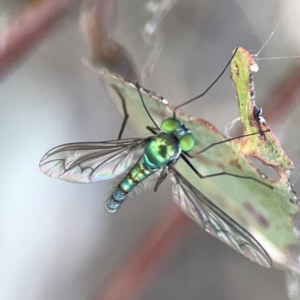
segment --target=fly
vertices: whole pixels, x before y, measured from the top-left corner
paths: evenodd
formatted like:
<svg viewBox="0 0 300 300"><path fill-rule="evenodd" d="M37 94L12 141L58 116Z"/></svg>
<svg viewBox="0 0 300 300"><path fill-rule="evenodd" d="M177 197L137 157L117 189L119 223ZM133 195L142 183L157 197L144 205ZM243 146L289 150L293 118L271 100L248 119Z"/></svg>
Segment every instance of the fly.
<svg viewBox="0 0 300 300"><path fill-rule="evenodd" d="M116 212L123 203L127 195L142 182L153 174L158 174L154 189L156 191L169 174L172 181L172 195L174 200L186 214L198 223L208 232L252 260L266 267L270 267L273 263L268 254L253 236L200 192L182 175L174 167L180 158L201 179L225 175L239 178L252 180L272 190L271 185L252 177L235 174L224 171L203 176L193 165L190 160L196 155L205 152L210 148L234 139L224 140L210 145L193 155L188 154L195 146L195 139L193 134L176 115L177 109L204 96L223 74L233 58L237 49L220 74L208 88L200 95L176 107L173 112L173 117L164 119L159 127L149 113L143 99L141 91L145 92L145 89L136 84L134 86L140 97L143 106L154 126L146 126L153 136L143 138L121 139L103 142L87 143L74 143L62 145L52 149L43 156L40 163L40 170L48 176L75 183L91 183L111 179L128 171L106 202L106 210L111 213ZM125 117L119 135L120 139L128 116L125 110ZM237 137L237 138L257 134L252 132L251 134Z"/></svg>

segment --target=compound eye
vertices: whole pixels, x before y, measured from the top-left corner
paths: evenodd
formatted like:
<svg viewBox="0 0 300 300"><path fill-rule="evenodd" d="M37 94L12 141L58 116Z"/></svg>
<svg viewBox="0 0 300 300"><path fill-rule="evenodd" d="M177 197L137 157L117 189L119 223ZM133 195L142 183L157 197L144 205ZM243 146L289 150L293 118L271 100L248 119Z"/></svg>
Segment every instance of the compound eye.
<svg viewBox="0 0 300 300"><path fill-rule="evenodd" d="M180 127L181 127L181 122L178 120L174 118L169 118L167 119L166 119L162 122L161 127L162 130L168 133L172 133L172 132Z"/></svg>
<svg viewBox="0 0 300 300"><path fill-rule="evenodd" d="M179 139L180 146L183 152L188 152L193 149L194 145L195 145L195 141L194 137L192 133L188 133L184 135Z"/></svg>

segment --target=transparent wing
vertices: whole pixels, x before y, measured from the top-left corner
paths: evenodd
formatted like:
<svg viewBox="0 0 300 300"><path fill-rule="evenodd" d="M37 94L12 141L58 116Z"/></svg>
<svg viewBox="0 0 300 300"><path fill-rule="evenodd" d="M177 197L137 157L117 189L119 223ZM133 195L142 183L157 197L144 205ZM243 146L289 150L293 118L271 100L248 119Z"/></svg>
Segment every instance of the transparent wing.
<svg viewBox="0 0 300 300"><path fill-rule="evenodd" d="M178 204L182 211L201 226L206 231L223 242L225 243L251 260L263 266L268 268L272 266L272 261L268 254L253 236L215 205L206 197L196 189L175 170L172 170L171 180L173 181L172 190L173 199Z"/></svg>
<svg viewBox="0 0 300 300"><path fill-rule="evenodd" d="M40 162L40 170L49 177L58 178L66 181L80 183L90 183L113 178L121 174L129 168L132 163L134 156L134 154L144 146L147 139L125 139L123 140L119 140L103 142L87 143L74 143L62 145L52 149L44 155Z"/></svg>

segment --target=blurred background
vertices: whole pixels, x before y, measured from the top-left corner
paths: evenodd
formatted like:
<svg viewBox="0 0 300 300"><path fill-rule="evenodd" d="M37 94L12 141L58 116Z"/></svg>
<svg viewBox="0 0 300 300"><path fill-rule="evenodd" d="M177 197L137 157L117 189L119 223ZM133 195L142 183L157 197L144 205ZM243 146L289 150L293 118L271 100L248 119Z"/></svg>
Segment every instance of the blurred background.
<svg viewBox="0 0 300 300"><path fill-rule="evenodd" d="M117 182L105 182L89 185L78 185L48 178L39 171L38 164L45 152L59 144L83 141L103 141L117 138L122 118L97 79L81 62L81 57L90 57L90 51L83 36L79 18L82 8L79 1L0 1L0 107L1 168L0 177L0 238L0 300L69 300L128 299L102 296L102 292L131 254L135 252L151 226L173 207L169 182L164 183L155 195L151 189L128 201L117 214L111 215L104 212L104 202ZM299 170L299 109L300 39L298 34L300 5L298 0L208 1L198 0L156 1L125 0L113 2L107 27L114 39L129 51L140 74L144 71L143 85L168 99L173 104L179 104L202 92L220 73L235 47L242 46L256 55L274 31L272 37L257 58L260 70L254 75L257 105L263 106L265 117L280 140L284 149L296 166L291 178L296 190L300 191ZM191 222L180 238L169 247L159 266L145 282L135 282L141 291L129 299L174 299L278 300L288 299L284 272L276 269L265 269L249 261L203 231ZM209 121L224 133L226 124L238 116L235 94L228 71L207 96L184 110ZM29 36L18 37L22 43L8 44L22 28L22 22L31 24ZM135 130L130 125L126 128L125 137L137 137Z"/></svg>

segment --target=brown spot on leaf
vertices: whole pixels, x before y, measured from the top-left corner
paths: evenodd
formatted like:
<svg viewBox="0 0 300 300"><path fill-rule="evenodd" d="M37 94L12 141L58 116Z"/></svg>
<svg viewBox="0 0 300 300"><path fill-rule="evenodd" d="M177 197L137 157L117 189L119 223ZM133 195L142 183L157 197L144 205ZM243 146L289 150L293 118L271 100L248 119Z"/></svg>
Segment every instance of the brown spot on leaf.
<svg viewBox="0 0 300 300"><path fill-rule="evenodd" d="M241 166L239 162L239 158L235 159L234 159L229 162L229 165L231 165L237 168L237 169L241 169Z"/></svg>
<svg viewBox="0 0 300 300"><path fill-rule="evenodd" d="M243 204L245 208L259 224L260 225L266 228L269 227L270 223L266 217L259 211L249 203L248 202Z"/></svg>
<svg viewBox="0 0 300 300"><path fill-rule="evenodd" d="M235 66L235 73L238 78L240 74L239 70L239 67L236 61Z"/></svg>

